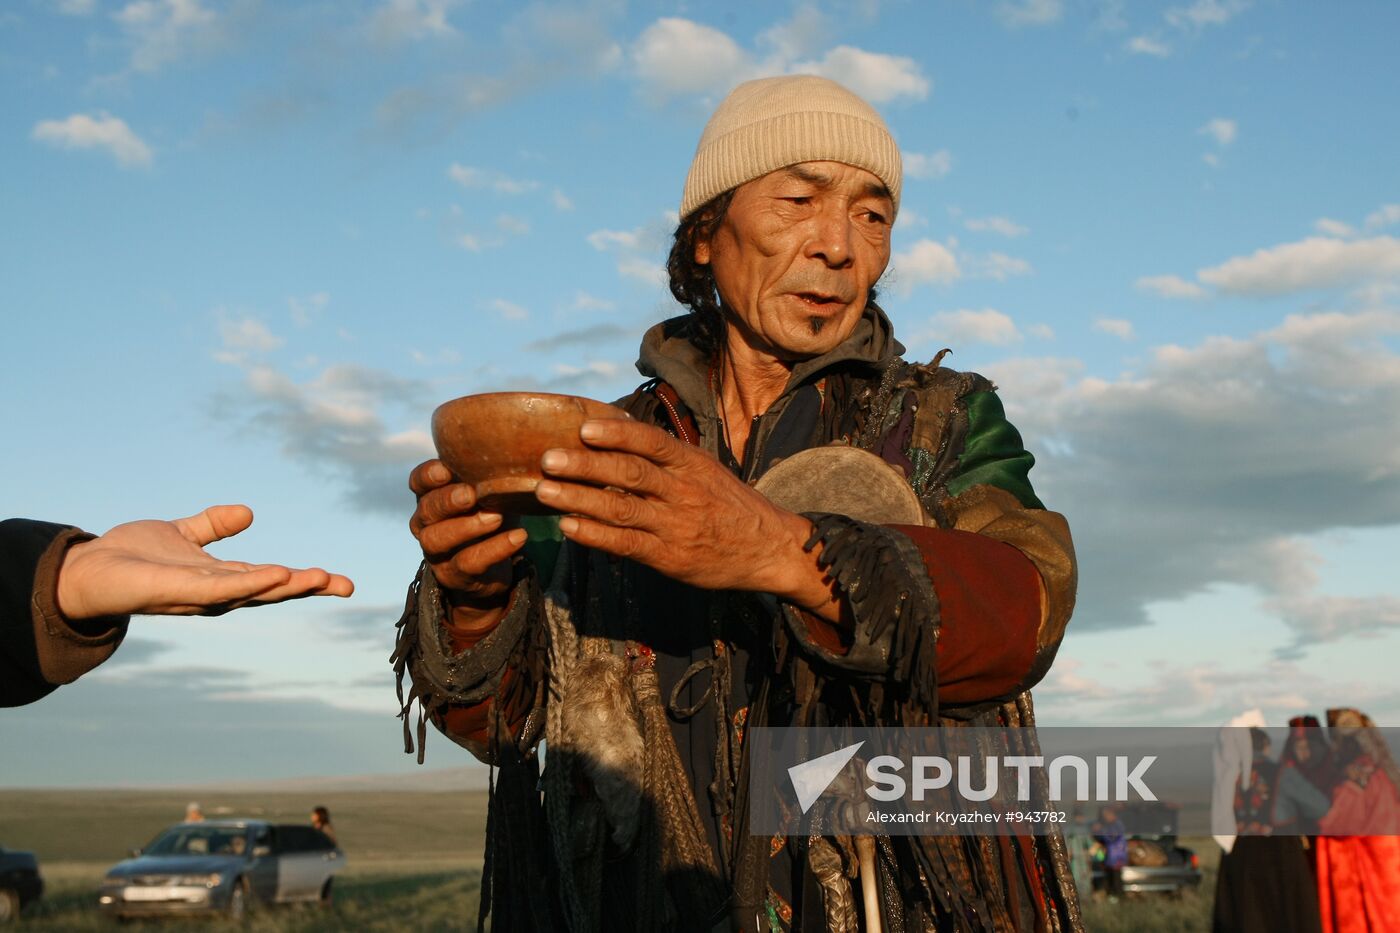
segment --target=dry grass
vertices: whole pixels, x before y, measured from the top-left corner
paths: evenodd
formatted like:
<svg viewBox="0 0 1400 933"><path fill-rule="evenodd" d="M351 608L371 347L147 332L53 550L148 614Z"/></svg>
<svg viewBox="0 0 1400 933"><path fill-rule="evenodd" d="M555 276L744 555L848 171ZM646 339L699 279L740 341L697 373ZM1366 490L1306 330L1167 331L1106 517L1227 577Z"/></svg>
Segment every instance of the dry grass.
<svg viewBox="0 0 1400 933"><path fill-rule="evenodd" d="M318 795L200 791L0 791L0 844L37 852L48 890L44 899L25 914L25 929L80 932L115 929L96 909L96 887L107 868L182 816L186 802L199 799L209 817L242 816L303 823L313 805L329 806L348 864L336 882L336 903L330 910L307 907L264 909L239 926L221 921L138 923L122 929L212 933L330 933L334 931L475 931L486 795L478 792L361 792ZM1208 839L1182 840L1200 854L1205 875L1200 892L1177 899L1154 897L1110 903L1091 900L1083 906L1089 933L1193 933L1208 930L1218 848Z"/></svg>

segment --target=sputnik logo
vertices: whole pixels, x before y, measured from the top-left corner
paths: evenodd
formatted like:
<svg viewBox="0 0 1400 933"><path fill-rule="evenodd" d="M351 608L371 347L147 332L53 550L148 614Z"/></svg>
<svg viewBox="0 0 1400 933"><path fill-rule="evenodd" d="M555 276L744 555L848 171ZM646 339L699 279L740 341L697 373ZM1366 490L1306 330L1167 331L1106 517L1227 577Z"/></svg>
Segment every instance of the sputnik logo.
<svg viewBox="0 0 1400 933"><path fill-rule="evenodd" d="M828 788L865 742L863 741L788 768L788 770L802 813L806 813Z"/></svg>

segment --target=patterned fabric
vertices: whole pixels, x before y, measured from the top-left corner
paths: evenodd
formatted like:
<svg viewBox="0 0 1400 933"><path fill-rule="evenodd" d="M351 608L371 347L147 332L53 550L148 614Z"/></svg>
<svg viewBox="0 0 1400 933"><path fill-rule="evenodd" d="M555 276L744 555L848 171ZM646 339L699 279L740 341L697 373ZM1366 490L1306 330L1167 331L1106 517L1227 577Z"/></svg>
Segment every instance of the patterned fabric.
<svg viewBox="0 0 1400 933"><path fill-rule="evenodd" d="M935 614L925 622L931 632L961 628L970 659L981 637L991 655L1019 630L1025 653L978 688L979 672L967 671L958 702L945 708L941 691L942 655L936 661L926 704L907 703L907 658L892 656L888 667L853 678L837 645L807 637L806 621L758 595L696 591L640 566L563 545L552 604L568 614L573 638L608 652L640 640L654 648L662 698L669 697L670 731L690 779L689 792L731 892L731 916L751 930L756 918L821 917L822 901L804 901L807 847L748 836L742 737L747 725L867 722L1034 726L1027 689L1047 670L1072 608L1075 579L1073 550L1063 518L1042 508L1026 477L1032 463L988 382L980 376L901 361L884 315L873 307L855 335L831 355L795 367L788 390L754 425L744 463L732 466L749 482L787 453L833 442L860 445L903 469L932 520L921 536L1005 551L1008 573L990 582L937 561L938 545L908 539L896 552L901 571L928 574L935 590L965 583L998 598L956 600L958 617ZM888 930L1079 930L1077 899L1062 838L881 837L876 862ZM615 850L554 834L554 850L523 858L508 827L528 817L493 811L484 892L496 916L527 917L537 908L517 892L541 889L531 872L588 887L612 930L645 929L652 919L707 916L675 878L657 874L644 846ZM548 659L532 661L540 640L525 636L496 697L471 707L431 705L428 720L504 767L497 795L504 798L507 762L521 780L531 780L530 742L521 742L528 711L569 701L554 688ZM665 427L720 456L723 435L709 390L708 362L688 343L684 321L671 321L648 332L639 369L657 378L620 403L634 418ZM411 644L401 637L401 669L415 681L411 699L444 696L442 686L423 682L438 665L422 655L443 650L441 640L420 635L441 621L406 613L404 625L421 630ZM546 597L537 574L522 574L511 609L534 619ZM559 811L546 790L547 822L581 827L589 811ZM1012 606L1029 620L1022 630L1003 627L1001 609ZM545 788L572 788L579 779L557 774L545 776ZM526 788L510 797L511 807L530 806ZM857 619L857 625L887 626L890 619ZM551 739L550 769L569 766L557 760ZM557 644L537 649L554 658Z"/></svg>

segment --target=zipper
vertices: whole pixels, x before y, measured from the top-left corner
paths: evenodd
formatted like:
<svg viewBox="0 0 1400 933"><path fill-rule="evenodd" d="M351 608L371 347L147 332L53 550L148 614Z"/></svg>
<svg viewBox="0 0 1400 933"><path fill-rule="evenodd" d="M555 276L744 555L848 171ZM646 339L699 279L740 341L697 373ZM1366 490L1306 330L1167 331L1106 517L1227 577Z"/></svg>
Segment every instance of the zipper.
<svg viewBox="0 0 1400 933"><path fill-rule="evenodd" d="M655 397L661 402L667 413L673 427L682 441L693 446L698 446L698 438L692 436L685 426L677 408L671 399L667 397L667 393L663 391L664 383L658 385L654 391Z"/></svg>

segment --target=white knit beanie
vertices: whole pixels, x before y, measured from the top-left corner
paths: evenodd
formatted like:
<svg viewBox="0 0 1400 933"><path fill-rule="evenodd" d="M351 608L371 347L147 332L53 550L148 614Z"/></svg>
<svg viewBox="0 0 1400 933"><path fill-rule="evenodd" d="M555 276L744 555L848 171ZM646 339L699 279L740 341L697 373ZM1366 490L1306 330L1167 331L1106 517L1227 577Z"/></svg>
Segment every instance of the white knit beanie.
<svg viewBox="0 0 1400 933"><path fill-rule="evenodd" d="M714 112L703 132L684 187L679 216L684 218L720 194L780 168L808 161L836 161L868 170L886 185L898 210L903 170L899 150L881 117L868 103L835 81L807 74L751 80L736 87Z"/></svg>

